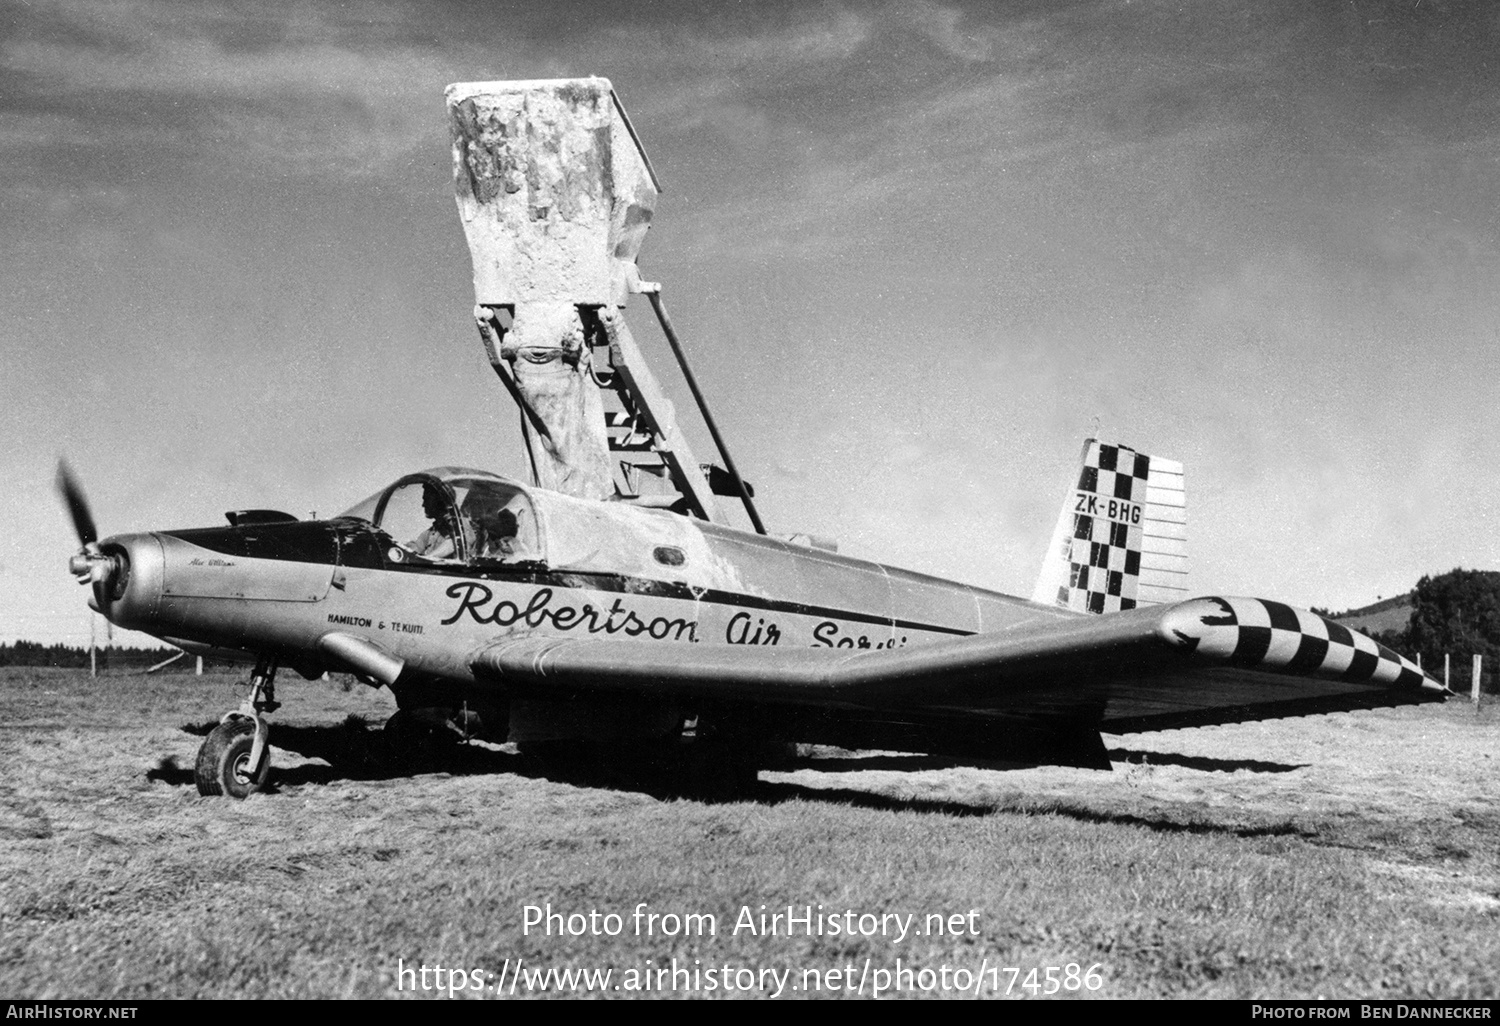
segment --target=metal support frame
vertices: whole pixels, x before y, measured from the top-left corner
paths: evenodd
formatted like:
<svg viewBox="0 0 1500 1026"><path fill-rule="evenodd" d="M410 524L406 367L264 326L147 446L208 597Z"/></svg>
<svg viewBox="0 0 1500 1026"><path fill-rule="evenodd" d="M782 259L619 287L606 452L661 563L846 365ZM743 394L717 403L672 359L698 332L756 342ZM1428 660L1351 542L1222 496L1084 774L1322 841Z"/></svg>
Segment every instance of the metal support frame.
<svg viewBox="0 0 1500 1026"><path fill-rule="evenodd" d="M629 426L625 435L611 437L611 451L630 453L621 461L646 470L654 462L662 466L681 498L673 505L703 519L714 521L719 519L710 486L677 423L673 404L666 397L648 366L622 314L612 307L602 306L595 312L607 344L612 372L607 385L617 395L625 412L625 420L616 426Z"/></svg>
<svg viewBox="0 0 1500 1026"><path fill-rule="evenodd" d="M762 535L768 534L750 497L749 491L738 471L688 363L679 338L665 309L659 286L646 290L646 292L706 425L725 464L725 468L742 501L748 516L757 532Z"/></svg>
<svg viewBox="0 0 1500 1026"><path fill-rule="evenodd" d="M709 481L677 424L674 406L661 389L626 323L621 310L609 305L579 305L580 319L593 346L607 350L608 373L593 372L593 384L614 397L620 409L605 412L610 450L617 460L616 490L621 500L640 506L669 508L714 522L721 522ZM512 371L501 353L509 316L514 316L513 307L480 305L474 311L476 325L489 362L519 409L533 485L539 481L531 443L532 433L546 430L525 402ZM686 359L681 342L660 300L658 284L639 282L639 290L649 295L665 334L737 492L757 533L767 533ZM638 489L641 474L668 478L676 494L645 495Z"/></svg>

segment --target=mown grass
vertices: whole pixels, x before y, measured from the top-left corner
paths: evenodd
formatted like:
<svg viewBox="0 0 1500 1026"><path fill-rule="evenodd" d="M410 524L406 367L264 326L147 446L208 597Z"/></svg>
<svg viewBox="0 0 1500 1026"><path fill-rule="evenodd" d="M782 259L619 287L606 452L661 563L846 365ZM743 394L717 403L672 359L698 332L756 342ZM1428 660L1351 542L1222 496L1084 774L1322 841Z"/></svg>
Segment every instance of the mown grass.
<svg viewBox="0 0 1500 1026"><path fill-rule="evenodd" d="M277 791L242 802L198 798L189 771L201 729L238 699L225 678L111 678L14 671L0 674L0 988L5 997L397 997L397 962L499 973L508 958L539 967L635 968L683 965L802 969L937 967L1102 965L1101 997L1500 997L1500 816L1491 803L1500 774L1493 758L1500 720L1459 708L1372 713L1119 739L1115 774L1053 769L1005 773L936 765L930 760L820 760L793 771L764 774L754 799L713 805L552 781L518 754L477 749L459 772L398 776L375 760L377 726L390 709L384 694L297 682L284 687ZM978 936L836 937L730 934L739 907L823 905L826 912L978 913ZM524 935L523 907L549 904L558 912L616 912L627 920L621 937ZM716 914L717 937L633 937L627 916L642 901L650 911Z"/></svg>

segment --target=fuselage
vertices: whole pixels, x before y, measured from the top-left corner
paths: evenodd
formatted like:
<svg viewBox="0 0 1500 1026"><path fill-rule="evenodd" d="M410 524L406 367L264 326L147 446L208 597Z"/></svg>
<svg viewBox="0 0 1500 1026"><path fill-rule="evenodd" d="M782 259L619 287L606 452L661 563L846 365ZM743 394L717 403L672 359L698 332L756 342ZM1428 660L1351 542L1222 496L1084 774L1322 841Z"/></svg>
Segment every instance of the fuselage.
<svg viewBox="0 0 1500 1026"><path fill-rule="evenodd" d="M258 517L230 526L121 535L103 541L102 549L129 557L125 575L95 588L95 603L113 622L188 647L268 655L308 676L351 668L391 687L403 705L457 704L495 694L471 667L474 652L506 636L608 637L662 645L740 645L858 649L898 648L1073 614L1002 594L656 510L583 500L522 486L482 472L445 468L404 478L341 517L318 521ZM420 556L416 518L400 523L403 491L435 482L448 487L447 521L458 547L440 557ZM489 488L497 490L524 525L510 552L485 555L478 498ZM592 719L607 722L615 714L601 706ZM520 705L508 709L514 738ZM576 712L587 703L559 694Z"/></svg>
<svg viewBox="0 0 1500 1026"><path fill-rule="evenodd" d="M121 596L96 595L101 611L122 626L213 647L294 654L315 651L319 637L332 630L362 636L416 670L456 679L469 678L466 653L498 637L517 633L628 638L645 642L855 648L899 647L945 637L999 630L1029 620L1066 614L1006 595L660 511L581 500L530 488L524 492L537 521L535 549L522 559L417 558L383 527L353 515L322 521L283 521L116 536L103 547L129 552L131 571Z"/></svg>

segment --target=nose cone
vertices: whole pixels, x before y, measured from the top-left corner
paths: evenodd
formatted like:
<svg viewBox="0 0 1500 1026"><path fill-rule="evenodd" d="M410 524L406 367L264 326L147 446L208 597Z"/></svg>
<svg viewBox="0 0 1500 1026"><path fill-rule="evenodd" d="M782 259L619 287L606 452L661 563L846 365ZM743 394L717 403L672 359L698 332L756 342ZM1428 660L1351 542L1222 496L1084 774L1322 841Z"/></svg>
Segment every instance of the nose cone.
<svg viewBox="0 0 1500 1026"><path fill-rule="evenodd" d="M162 592L164 561L162 546L155 534L127 534L110 537L99 543L99 551L109 559L109 565L92 581L93 595L90 604L117 626L150 632L154 626Z"/></svg>

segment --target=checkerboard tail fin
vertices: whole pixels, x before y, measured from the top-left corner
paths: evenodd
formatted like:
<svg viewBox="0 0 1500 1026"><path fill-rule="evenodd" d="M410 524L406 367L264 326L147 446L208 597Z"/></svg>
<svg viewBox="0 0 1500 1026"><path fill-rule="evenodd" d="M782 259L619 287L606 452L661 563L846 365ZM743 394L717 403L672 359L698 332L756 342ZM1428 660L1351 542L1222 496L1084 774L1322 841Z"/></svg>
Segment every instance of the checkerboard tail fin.
<svg viewBox="0 0 1500 1026"><path fill-rule="evenodd" d="M1084 443L1079 474L1063 505L1033 596L1033 601L1091 613L1115 612L1140 606L1180 601L1187 597L1186 506L1182 463L1137 452L1129 447L1088 439Z"/></svg>

